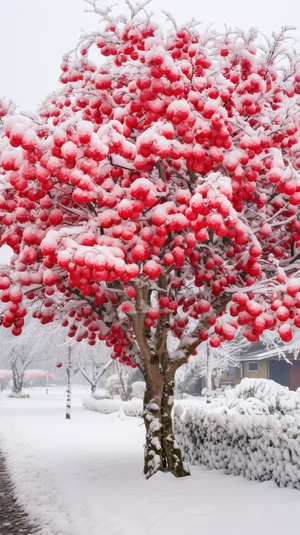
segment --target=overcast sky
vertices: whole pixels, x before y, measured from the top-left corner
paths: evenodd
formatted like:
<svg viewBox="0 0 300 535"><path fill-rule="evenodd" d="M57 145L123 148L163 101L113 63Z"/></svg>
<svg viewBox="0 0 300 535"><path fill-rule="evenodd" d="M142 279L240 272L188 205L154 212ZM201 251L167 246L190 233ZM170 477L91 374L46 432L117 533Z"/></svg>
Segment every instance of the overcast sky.
<svg viewBox="0 0 300 535"><path fill-rule="evenodd" d="M82 29L89 30L97 28L97 17L83 12L89 5L83 0L0 0L0 18L1 22L0 41L0 96L10 97L23 108L32 109L48 94L56 87L62 54L74 47ZM157 13L163 10L172 12L180 23L193 17L203 22L202 26L204 30L209 24L214 23L219 27L224 23L228 26L237 26L248 29L251 25L268 34L284 25L295 25L299 22L299 29L294 33L300 41L300 0L199 0L153 0L148 8ZM120 11L125 12L125 4L120 2ZM100 0L99 5L107 5L106 0ZM116 0L111 1L116 4Z"/></svg>
<svg viewBox="0 0 300 535"><path fill-rule="evenodd" d="M82 30L97 30L97 17L83 12L89 5L83 0L0 0L0 18L1 22L0 41L0 96L10 97L24 110L33 110L50 93L56 89L62 55L74 47ZM203 30L213 22L219 29L225 24L229 26L238 26L244 29L254 26L264 33L269 34L280 29L283 25L298 26L294 36L300 41L300 0L199 0L153 0L148 9L157 13L164 10L172 13L179 22L183 22L193 17L202 22ZM0 263L8 260L2 249L0 253ZM120 2L120 12L126 12L125 4ZM107 5L106 0L100 0L99 5ZM159 22L164 20L161 16ZM117 4L116 0L111 3Z"/></svg>

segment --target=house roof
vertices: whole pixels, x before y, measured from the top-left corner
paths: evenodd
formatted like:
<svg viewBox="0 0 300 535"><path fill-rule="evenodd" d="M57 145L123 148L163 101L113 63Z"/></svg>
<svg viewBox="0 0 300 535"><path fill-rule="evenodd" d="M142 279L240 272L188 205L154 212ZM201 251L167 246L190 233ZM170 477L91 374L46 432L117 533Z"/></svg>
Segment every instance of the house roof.
<svg viewBox="0 0 300 535"><path fill-rule="evenodd" d="M250 348L242 354L240 355L239 360L241 361L245 361L262 360L274 358L278 359L282 357L291 360L295 358L294 356L295 352L294 348L290 344L286 344L283 346L274 347L269 350L262 342L258 342L252 344Z"/></svg>

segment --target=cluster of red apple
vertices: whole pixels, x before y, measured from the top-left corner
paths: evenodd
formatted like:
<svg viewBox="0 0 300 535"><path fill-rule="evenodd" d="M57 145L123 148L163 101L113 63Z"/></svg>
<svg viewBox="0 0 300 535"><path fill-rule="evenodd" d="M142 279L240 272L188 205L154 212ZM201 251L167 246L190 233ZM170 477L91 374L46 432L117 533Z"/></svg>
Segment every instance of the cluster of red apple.
<svg viewBox="0 0 300 535"><path fill-rule="evenodd" d="M211 346L216 347L224 340L232 340L239 325L248 340L255 341L267 329L277 328L283 341L291 340L293 326L299 326L296 267L292 286L287 276L282 282L276 275L291 260L291 253L300 243L300 224L297 217L300 201L299 112L297 96L300 92L299 60L294 58L284 79L275 59L255 46L255 34L246 41L238 31L222 35L211 33L205 38L194 29L181 29L166 36L160 28L147 20L143 23L109 23L103 35L90 35L82 42L77 55L63 58L62 90L47 100L38 117L11 116L4 124L5 139L0 160L3 186L0 198L1 242L10 245L18 257L12 268L15 274L0 278L1 300L4 305L2 324L20 335L26 310L22 303L24 293L30 300L38 296L43 303L34 314L44 323L52 321L56 314L63 314L69 336L95 344L98 338L105 340L122 362L132 363L129 354L134 337L131 322L132 314L136 314L136 280L151 289L153 299L143 304L144 328L153 331L162 315L168 317L173 335L181 340L195 321L204 323L199 332L199 342L209 339ZM233 320L223 321L222 298L234 292L230 310ZM99 66L89 60L89 50L95 44L102 56ZM286 59L283 34L277 61ZM258 282L262 294L251 291ZM264 285L272 287L264 294Z"/></svg>

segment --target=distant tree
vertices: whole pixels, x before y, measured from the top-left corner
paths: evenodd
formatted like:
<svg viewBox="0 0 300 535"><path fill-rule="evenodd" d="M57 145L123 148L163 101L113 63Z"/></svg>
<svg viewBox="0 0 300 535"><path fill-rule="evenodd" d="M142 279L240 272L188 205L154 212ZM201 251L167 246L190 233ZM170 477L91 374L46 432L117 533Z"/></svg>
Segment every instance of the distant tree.
<svg viewBox="0 0 300 535"><path fill-rule="evenodd" d="M27 353L23 353L24 345L20 345L18 349L12 347L11 358L12 380L12 397L27 397L29 396L22 393L24 378L26 367L30 365L32 361L32 357Z"/></svg>
<svg viewBox="0 0 300 535"><path fill-rule="evenodd" d="M12 335L11 331L0 327L1 349L0 362L2 366L10 366L12 370L12 391L14 395L21 395L24 384L30 381L30 372L29 368L33 363L40 368L38 376L44 371L44 379L51 379L51 370L58 372L58 368L62 367L63 374L69 384L71 378L77 371L81 371L89 382L96 385L98 381L97 377L92 378L90 373L91 361L96 369L103 368L103 362L109 362L108 349L99 341L97 345L92 347L83 341L79 344L74 344L66 334L66 330L56 321L48 325L41 334L39 320L31 318L23 329L22 337L18 338ZM37 377L37 370L32 370L31 375Z"/></svg>
<svg viewBox="0 0 300 535"><path fill-rule="evenodd" d="M175 371L207 340L213 349L234 338L239 328L248 341L255 342L266 329L277 330L282 341L291 341L294 327L300 327L300 279L299 274L300 132L300 60L286 29L265 40L255 29L200 32L193 23L180 28L174 23L166 32L146 14L145 5L129 6L131 17L113 15L113 10L101 10L93 0L89 3L101 19L98 31L83 37L74 53L65 56L62 63L61 89L46 101L35 117L14 116L6 120L1 159L0 242L10 245L15 253L11 266L1 278L2 323L16 335L21 334L28 299L37 300L35 315L44 325L58 317L76 341L87 339L92 346L99 338L112 348L112 357L133 367L138 366L145 378L144 419L146 429L145 470L147 477L167 468L178 477L188 474L172 432L172 412ZM178 340L175 349L170 350L170 333ZM231 314L230 321L222 321L224 312Z"/></svg>
<svg viewBox="0 0 300 535"><path fill-rule="evenodd" d="M36 320L35 322L31 322L31 326L24 329L24 334L20 340L18 340L12 335L10 331L6 331L3 327L0 327L1 343L1 354L0 361L2 365L10 366L12 373L12 395L18 397L25 397L22 391L24 382L25 371L33 361L37 351L38 353L39 340L34 332L34 323L37 324Z"/></svg>
<svg viewBox="0 0 300 535"><path fill-rule="evenodd" d="M191 357L184 366L178 369L176 376L176 388L181 393L187 390L191 381L198 379L203 379L203 386L209 391L218 388L224 374L228 369L240 366L240 360L244 352L251 347L251 343L245 338L241 336L237 336L233 341L224 341L219 347L215 348L210 346L209 341L203 342L198 348L197 355ZM231 320L225 316L225 320L230 321Z"/></svg>
<svg viewBox="0 0 300 535"><path fill-rule="evenodd" d="M76 368L88 382L91 387L91 396L95 393L98 384L101 378L106 372L113 362L110 358L110 353L109 348L106 347L103 342L97 344L95 352L95 346L89 348L89 351L82 352L77 351Z"/></svg>

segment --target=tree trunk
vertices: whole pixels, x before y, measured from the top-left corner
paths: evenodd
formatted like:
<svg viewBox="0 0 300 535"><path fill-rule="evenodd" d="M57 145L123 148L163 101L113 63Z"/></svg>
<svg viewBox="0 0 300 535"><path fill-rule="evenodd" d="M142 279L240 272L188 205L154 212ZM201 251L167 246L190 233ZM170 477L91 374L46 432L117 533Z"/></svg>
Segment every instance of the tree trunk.
<svg viewBox="0 0 300 535"><path fill-rule="evenodd" d="M175 439L173 429L172 411L174 404L174 389L175 383L174 378L166 382L164 386L162 402L162 435L163 451L166 459L166 463L170 472L177 477L182 477L190 474L188 467L184 464L181 451Z"/></svg>
<svg viewBox="0 0 300 535"><path fill-rule="evenodd" d="M145 285L141 287L136 285L136 313L131 316L137 344L141 353L142 357L139 367L145 378L146 386L143 415L145 425L146 435L144 454L144 472L147 479L159 471L170 471L174 476L179 477L189 475L189 470L184 465L181 452L175 440L173 429L172 414L174 399L174 384L175 372L181 362L171 360L167 346L167 342L169 327L169 315L159 317L154 338L149 329L145 328L145 305L151 305L149 287ZM166 277L161 277L159 284L163 292L166 290Z"/></svg>
<svg viewBox="0 0 300 535"><path fill-rule="evenodd" d="M24 370L19 371L17 365L16 361L12 361L11 363L12 373L13 382L12 389L12 393L18 395L22 394L23 383L24 375Z"/></svg>
<svg viewBox="0 0 300 535"><path fill-rule="evenodd" d="M71 382L72 365L71 354L71 348L68 348L68 360L66 372L67 374L67 391L66 412L66 419L71 419L71 387L72 389Z"/></svg>
<svg viewBox="0 0 300 535"><path fill-rule="evenodd" d="M144 459L144 473L148 479L158 471L170 471L174 476L179 477L189 475L189 469L183 464L182 454L175 440L173 429L172 414L172 410L174 402L174 376L175 372L168 376L162 373L158 365L153 367L151 376L146 377L146 390L144 398L144 408L143 415L146 431L146 437Z"/></svg>

